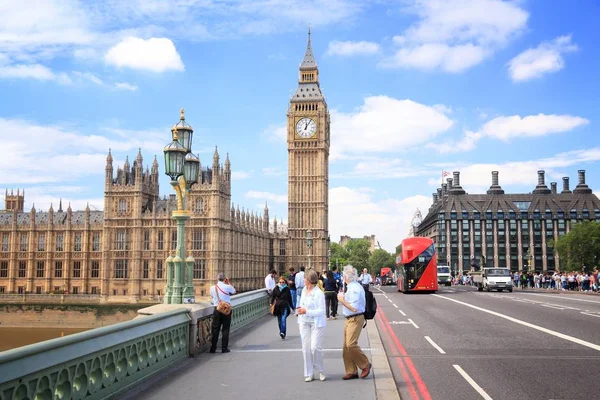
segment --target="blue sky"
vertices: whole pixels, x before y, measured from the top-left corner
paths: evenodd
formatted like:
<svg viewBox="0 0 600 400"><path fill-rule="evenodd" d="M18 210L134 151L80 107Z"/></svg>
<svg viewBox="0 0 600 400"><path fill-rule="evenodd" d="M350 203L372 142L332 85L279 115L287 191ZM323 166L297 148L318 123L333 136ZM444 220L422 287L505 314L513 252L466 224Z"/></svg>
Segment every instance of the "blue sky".
<svg viewBox="0 0 600 400"><path fill-rule="evenodd" d="M500 170L500 183L507 192L530 192L537 184L537 169L546 170L546 183L569 176L574 187L579 169L586 169L586 181L596 193L600 188L600 150L596 128L600 96L599 5L598 1L490 0L288 0L86 1L64 0L23 2L8 0L0 2L0 136L4 149L0 165L0 187L26 189L26 208L46 209L61 198L81 210L88 201L96 210L103 207L103 177L107 151L111 147L116 164L122 165L127 154L132 162L140 146L147 165L157 154L163 174L162 149L170 140L170 126L177 122L180 108L185 108L187 120L195 129L193 149L207 166L217 145L223 159L229 153L233 169L232 200L241 207L261 213L266 200L273 216L287 220L287 154L284 131L289 98L297 84L298 68L306 48L307 26L311 24L313 49L319 66L321 85L332 115L330 182L330 234L336 242L340 235L377 235L382 247L391 251L405 235L417 207L426 215L442 171L461 171L461 185L470 193L481 193L491 185L491 170ZM167 176L161 175L161 195L171 194Z"/></svg>

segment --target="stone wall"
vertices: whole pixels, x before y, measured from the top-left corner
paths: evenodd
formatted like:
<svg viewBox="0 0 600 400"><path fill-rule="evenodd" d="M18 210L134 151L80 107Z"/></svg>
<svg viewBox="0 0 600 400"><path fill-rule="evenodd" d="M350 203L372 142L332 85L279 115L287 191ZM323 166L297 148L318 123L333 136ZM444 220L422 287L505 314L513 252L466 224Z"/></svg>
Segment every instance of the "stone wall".
<svg viewBox="0 0 600 400"><path fill-rule="evenodd" d="M5 304L0 304L0 327L18 327L77 328L92 329L134 319L137 314L137 310L143 306L138 305L120 304L101 305L95 304L88 305L82 304Z"/></svg>

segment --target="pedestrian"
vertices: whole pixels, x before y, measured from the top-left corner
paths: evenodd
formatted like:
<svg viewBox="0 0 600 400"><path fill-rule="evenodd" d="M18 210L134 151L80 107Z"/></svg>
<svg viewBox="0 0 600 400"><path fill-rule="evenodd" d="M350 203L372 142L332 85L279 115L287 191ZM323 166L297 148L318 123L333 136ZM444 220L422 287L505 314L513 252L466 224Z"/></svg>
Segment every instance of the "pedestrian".
<svg viewBox="0 0 600 400"><path fill-rule="evenodd" d="M369 290L369 286L372 281L373 281L371 276L368 271L366 267L365 269L364 267L363 272L359 279L362 285L365 290Z"/></svg>
<svg viewBox="0 0 600 400"><path fill-rule="evenodd" d="M231 304L230 296L236 293L235 288L230 283L228 278L226 278L224 273L219 273L217 283L211 287L210 291L215 308L213 312L212 329L212 343L209 352L215 354L219 335L222 327L222 337L221 341L222 347L222 353L229 353L230 351L228 347L229 341L229 336L232 314L232 312L226 315L217 310L217 306L221 300L222 301Z"/></svg>
<svg viewBox="0 0 600 400"><path fill-rule="evenodd" d="M326 317L329 321L331 314L331 319L336 319L337 313L337 293L340 288L336 280L332 271L327 271L326 278L323 283L324 287L324 291L326 303Z"/></svg>
<svg viewBox="0 0 600 400"><path fill-rule="evenodd" d="M311 382L314 378L314 372L319 371L319 380L323 381L327 378L324 373L323 348L324 333L326 324L325 315L325 298L324 294L317 286L319 279L318 273L314 270L309 270L306 274L304 281L304 292L301 297L297 310L302 346L305 382Z"/></svg>
<svg viewBox="0 0 600 400"><path fill-rule="evenodd" d="M279 327L279 334L282 340L286 338L286 320L291 311L292 303L292 297L286 279L281 275L277 286L274 289L272 293L270 304L275 305L274 310L274 314L277 318Z"/></svg>
<svg viewBox="0 0 600 400"><path fill-rule="evenodd" d="M296 305L295 310L299 306L301 299L302 293L304 288L305 276L305 267L301 266L299 271L295 276L296 293L297 293Z"/></svg>
<svg viewBox="0 0 600 400"><path fill-rule="evenodd" d="M361 333L364 322L364 313L366 305L365 291L357 281L357 273L355 268L350 265L346 265L343 270L344 283L346 284L346 293L340 292L338 295L338 300L343 306L343 313L345 317L343 352L343 358L346 374L342 380L358 379L358 369L361 369L360 377L365 378L369 375L371 368L371 363L358 345L358 341Z"/></svg>
<svg viewBox="0 0 600 400"><path fill-rule="evenodd" d="M271 296L274 289L276 285L276 279L275 281L277 274L276 272L273 268L265 278L265 287L269 296Z"/></svg>
<svg viewBox="0 0 600 400"><path fill-rule="evenodd" d="M294 309L295 311L296 306L297 292L295 282L295 270L292 266L290 269L289 267L289 274L287 278L287 284L290 290L290 292L292 299L292 309Z"/></svg>

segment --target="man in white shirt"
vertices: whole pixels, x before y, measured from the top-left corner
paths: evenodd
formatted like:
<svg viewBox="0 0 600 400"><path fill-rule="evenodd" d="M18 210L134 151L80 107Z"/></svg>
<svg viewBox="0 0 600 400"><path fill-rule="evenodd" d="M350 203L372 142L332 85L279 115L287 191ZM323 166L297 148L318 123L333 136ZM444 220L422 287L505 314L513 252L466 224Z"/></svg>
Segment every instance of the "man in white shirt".
<svg viewBox="0 0 600 400"><path fill-rule="evenodd" d="M276 279L277 274L275 270L271 270L267 276L265 278L265 286L269 295L270 297L276 285L275 277Z"/></svg>
<svg viewBox="0 0 600 400"><path fill-rule="evenodd" d="M343 270L343 278L347 289L345 294L342 292L338 294L338 300L343 306L343 314L345 318L344 333L343 358L346 374L342 379L347 380L359 378L358 369L361 369L360 377L365 378L369 375L371 368L371 364L366 356L358 345L358 341L361 333L364 321L364 313L366 306L366 302L365 291L357 281L357 271L350 265L346 265Z"/></svg>
<svg viewBox="0 0 600 400"><path fill-rule="evenodd" d="M305 268L304 266L300 266L300 270L295 276L296 296L297 296L296 303L297 307L300 303L302 292L304 288ZM297 313L294 314L297 316Z"/></svg>
<svg viewBox="0 0 600 400"><path fill-rule="evenodd" d="M371 276L368 272L367 268L364 268L363 270L363 274L361 275L359 279L362 285L365 289L365 290L369 290L369 286L372 281L372 277Z"/></svg>
<svg viewBox="0 0 600 400"><path fill-rule="evenodd" d="M213 314L212 327L212 341L210 350L210 353L215 353L219 334L222 326L222 353L229 353L230 351L228 347L231 318L232 313L226 315L216 310L219 300L231 304L231 300L230 296L236 293L235 288L230 283L223 273L219 273L217 284L211 287L210 291L212 298L212 302L215 307Z"/></svg>

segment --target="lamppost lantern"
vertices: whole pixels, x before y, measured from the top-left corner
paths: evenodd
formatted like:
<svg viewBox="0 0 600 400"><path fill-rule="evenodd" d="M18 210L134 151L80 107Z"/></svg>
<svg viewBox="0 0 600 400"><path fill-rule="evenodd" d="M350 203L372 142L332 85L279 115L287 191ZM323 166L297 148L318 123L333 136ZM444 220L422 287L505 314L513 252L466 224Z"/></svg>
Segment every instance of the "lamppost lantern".
<svg viewBox="0 0 600 400"><path fill-rule="evenodd" d="M199 158L190 152L185 156L184 169L183 173L186 184L190 187L198 182L199 174L200 162Z"/></svg>
<svg viewBox="0 0 600 400"><path fill-rule="evenodd" d="M313 230L309 229L306 231L306 235L307 243L308 247L311 248L313 244L313 240L312 231Z"/></svg>
<svg viewBox="0 0 600 400"><path fill-rule="evenodd" d="M172 212L172 219L176 221L177 231L177 244L174 256L170 256L166 259L167 271L167 280L164 299L165 304L195 303L195 291L193 281L193 269L195 261L193 257L186 257L185 244L185 221L189 219L191 215L185 204L187 196L193 185L198 182L200 173L200 159L191 152L193 128L185 122L185 110L181 109L179 122L172 127L171 132L173 141L164 148L165 164L165 172L171 179L171 185L176 192L177 200L177 209Z"/></svg>
<svg viewBox="0 0 600 400"><path fill-rule="evenodd" d="M178 178L184 174L184 166L185 158L187 151L177 140L174 140L164 148L165 162L165 174L171 177L171 181L177 181Z"/></svg>

